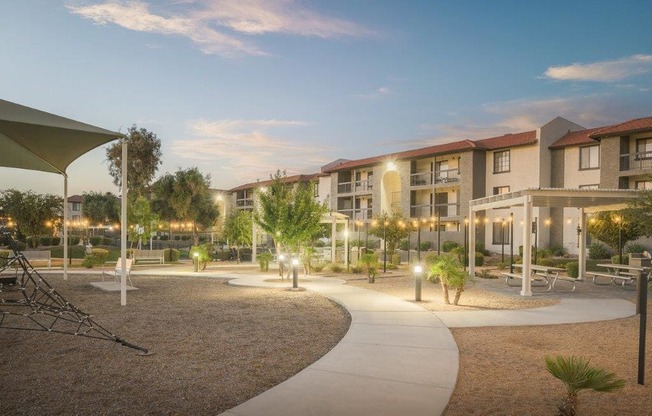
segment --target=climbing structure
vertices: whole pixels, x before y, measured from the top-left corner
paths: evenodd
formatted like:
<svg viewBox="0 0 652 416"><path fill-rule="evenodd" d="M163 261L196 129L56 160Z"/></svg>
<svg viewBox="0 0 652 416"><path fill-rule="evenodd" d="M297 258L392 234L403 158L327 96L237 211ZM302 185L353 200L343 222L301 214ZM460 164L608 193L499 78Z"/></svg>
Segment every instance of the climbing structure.
<svg viewBox="0 0 652 416"><path fill-rule="evenodd" d="M22 253L18 250L15 242L10 233L2 232L10 248L10 255L6 257L0 257L0 277L9 276L0 280L6 282L15 279L15 284L6 284L0 283L0 329L10 329L53 332L106 340L115 342L127 347L140 351L140 355L149 355L148 350L142 347L132 344L113 334L93 321L88 313L83 312L65 299L34 269Z"/></svg>

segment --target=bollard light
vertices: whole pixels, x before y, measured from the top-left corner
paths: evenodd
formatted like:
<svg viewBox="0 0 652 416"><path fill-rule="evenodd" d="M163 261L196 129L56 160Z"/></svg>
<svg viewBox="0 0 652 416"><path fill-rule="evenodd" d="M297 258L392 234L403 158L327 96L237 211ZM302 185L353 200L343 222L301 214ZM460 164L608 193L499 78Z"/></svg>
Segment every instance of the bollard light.
<svg viewBox="0 0 652 416"><path fill-rule="evenodd" d="M297 258L293 258L292 260L292 264L293 284L293 289L298 289L298 273L299 259Z"/></svg>
<svg viewBox="0 0 652 416"><path fill-rule="evenodd" d="M414 271L415 285L415 301L421 301L421 292L422 292L421 288L423 269L422 265L418 264L416 266L415 264L413 271Z"/></svg>
<svg viewBox="0 0 652 416"><path fill-rule="evenodd" d="M194 252L193 255L193 262L194 272L198 272L199 261L198 260L199 254L198 252Z"/></svg>

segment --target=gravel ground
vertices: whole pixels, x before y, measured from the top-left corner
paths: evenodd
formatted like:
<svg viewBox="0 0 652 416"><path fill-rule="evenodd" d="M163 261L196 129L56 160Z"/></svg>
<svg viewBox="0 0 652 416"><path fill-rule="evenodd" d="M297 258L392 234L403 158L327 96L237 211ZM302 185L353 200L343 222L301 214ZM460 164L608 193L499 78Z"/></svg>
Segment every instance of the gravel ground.
<svg viewBox="0 0 652 416"><path fill-rule="evenodd" d="M82 310L92 312L94 321L130 342L150 349L156 355L141 357L133 350L111 342L51 333L8 330L0 331L0 385L3 391L0 401L0 415L41 415L114 414L159 415L172 414L215 415L249 399L292 376L318 359L338 343L350 326L350 315L338 305L322 296L307 291L293 292L280 290L230 287L221 279L169 277L133 277L139 291L129 291L127 307L120 307L118 293L103 292L90 286L98 277L72 275L66 282L58 276L46 277L59 293Z"/></svg>

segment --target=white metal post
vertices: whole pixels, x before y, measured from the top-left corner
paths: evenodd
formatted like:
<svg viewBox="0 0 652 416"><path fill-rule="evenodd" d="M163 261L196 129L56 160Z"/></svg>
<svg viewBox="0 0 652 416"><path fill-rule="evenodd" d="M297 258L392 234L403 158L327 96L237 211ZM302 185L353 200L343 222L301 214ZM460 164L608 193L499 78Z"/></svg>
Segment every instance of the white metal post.
<svg viewBox="0 0 652 416"><path fill-rule="evenodd" d="M122 154L121 193L122 194L121 201L121 281L120 285L121 297L121 305L125 306L127 302L126 291L126 280L127 236L127 167L127 151L128 147L126 138L122 138Z"/></svg>
<svg viewBox="0 0 652 416"><path fill-rule="evenodd" d="M530 195L523 196L524 204L524 216L523 239L523 266L522 285L521 296L532 296L530 276L531 268L531 259L532 251L531 247L532 215L532 200Z"/></svg>
<svg viewBox="0 0 652 416"><path fill-rule="evenodd" d="M468 234L468 251L467 253L469 265L469 273L471 277L475 276L475 255L476 237L475 233L476 229L475 218L476 220L475 211L470 207L469 214L469 225L467 230Z"/></svg>
<svg viewBox="0 0 652 416"><path fill-rule="evenodd" d="M68 268L68 259L69 255L68 250L68 201L67 203L68 195L68 179L67 174L64 173L64 200L63 204L64 208L63 213L63 276L64 280L67 280Z"/></svg>
<svg viewBox="0 0 652 416"><path fill-rule="evenodd" d="M578 235L578 261L579 265L578 270L578 279L583 281L586 271L586 215L583 208L580 208L579 211L578 221L578 225L580 232Z"/></svg>

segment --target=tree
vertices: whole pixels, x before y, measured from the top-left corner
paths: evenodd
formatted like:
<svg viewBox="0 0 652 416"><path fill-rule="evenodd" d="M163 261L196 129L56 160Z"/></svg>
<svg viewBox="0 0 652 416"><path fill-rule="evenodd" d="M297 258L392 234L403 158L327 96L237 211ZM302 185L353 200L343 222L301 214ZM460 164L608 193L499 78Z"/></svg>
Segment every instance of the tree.
<svg viewBox="0 0 652 416"><path fill-rule="evenodd" d="M184 170L180 169L173 175L168 173L155 182L152 187L154 194L153 207L155 212L161 217L169 221L174 219L192 222L194 245L198 245L198 230L212 226L219 216L219 211L214 202L210 188L210 175L203 176L197 167Z"/></svg>
<svg viewBox="0 0 652 416"><path fill-rule="evenodd" d="M393 255L400 240L407 237L409 231L407 227L405 226L408 222L400 212L394 212L390 217L384 210L379 217L375 218L369 231L370 234L381 239L385 239L387 243L387 255L389 256Z"/></svg>
<svg viewBox="0 0 652 416"><path fill-rule="evenodd" d="M128 222L130 226L129 230L130 238L132 242L137 239L138 243L138 249L141 249L143 239L149 239L158 221L157 217L151 210L149 201L141 195L137 197L134 201L129 203L128 210Z"/></svg>
<svg viewBox="0 0 652 416"><path fill-rule="evenodd" d="M31 191L23 192L13 189L4 190L0 195L0 206L2 206L7 216L11 217L16 224L16 228L19 234L31 237L31 243L33 248L37 247L39 242L38 235L47 232L47 223L61 218L63 213L63 198L49 194L36 194Z"/></svg>
<svg viewBox="0 0 652 416"><path fill-rule="evenodd" d="M469 274L463 270L462 265L455 256L446 254L437 257L430 267L427 279L434 283L438 279L442 287L445 304L450 304L449 293L449 289L455 289L456 292L453 304L457 305L466 285L470 278Z"/></svg>
<svg viewBox="0 0 652 416"><path fill-rule="evenodd" d="M230 244L235 246L237 251L237 259L240 263L240 255L242 247L251 245L252 241L252 215L250 211L244 210L238 210L237 212L233 212L227 217L225 225L225 237Z"/></svg>
<svg viewBox="0 0 652 416"><path fill-rule="evenodd" d="M568 357L558 356L554 358L550 357L545 357L545 361L548 372L565 384L567 391L567 395L558 409L558 416L576 416L579 402L578 395L581 390L593 390L599 392L612 392L625 386L626 382L622 379L616 379L616 375L603 369L596 367L590 365L590 361L581 357Z"/></svg>
<svg viewBox="0 0 652 416"><path fill-rule="evenodd" d="M587 227L588 233L593 237L609 245L616 252L620 241L622 247L624 247L626 242L635 240L645 234L641 218L636 216L635 211L629 210L624 210L615 212L609 211L596 213L588 222Z"/></svg>
<svg viewBox="0 0 652 416"><path fill-rule="evenodd" d="M315 182L299 183L294 185L282 182L285 175L279 170L272 177L272 184L264 191L258 190L256 195L260 203L260 211L255 214L254 219L261 228L272 237L278 249L285 249L298 254L303 246L311 242L321 231L320 221L322 216L327 210L327 204L316 201L314 197Z"/></svg>
<svg viewBox="0 0 652 416"><path fill-rule="evenodd" d="M84 218L88 219L92 224L109 223L115 223L120 221L120 202L119 198L110 192L104 193L91 191L91 192L83 194L82 214Z"/></svg>
<svg viewBox="0 0 652 416"><path fill-rule="evenodd" d="M652 190L640 190L638 193L638 197L629 201L629 209L625 211L628 218L634 218L637 222L643 234L648 237L652 237Z"/></svg>
<svg viewBox="0 0 652 416"><path fill-rule="evenodd" d="M136 196L143 194L146 188L152 181L161 163L161 142L155 134L143 128L139 129L134 125L128 129L128 133L126 138L128 146L127 151L128 174L127 183L128 191ZM110 145L106 148L106 154L109 165L109 173L113 177L113 181L116 186L121 186L122 164L122 142L117 142Z"/></svg>

